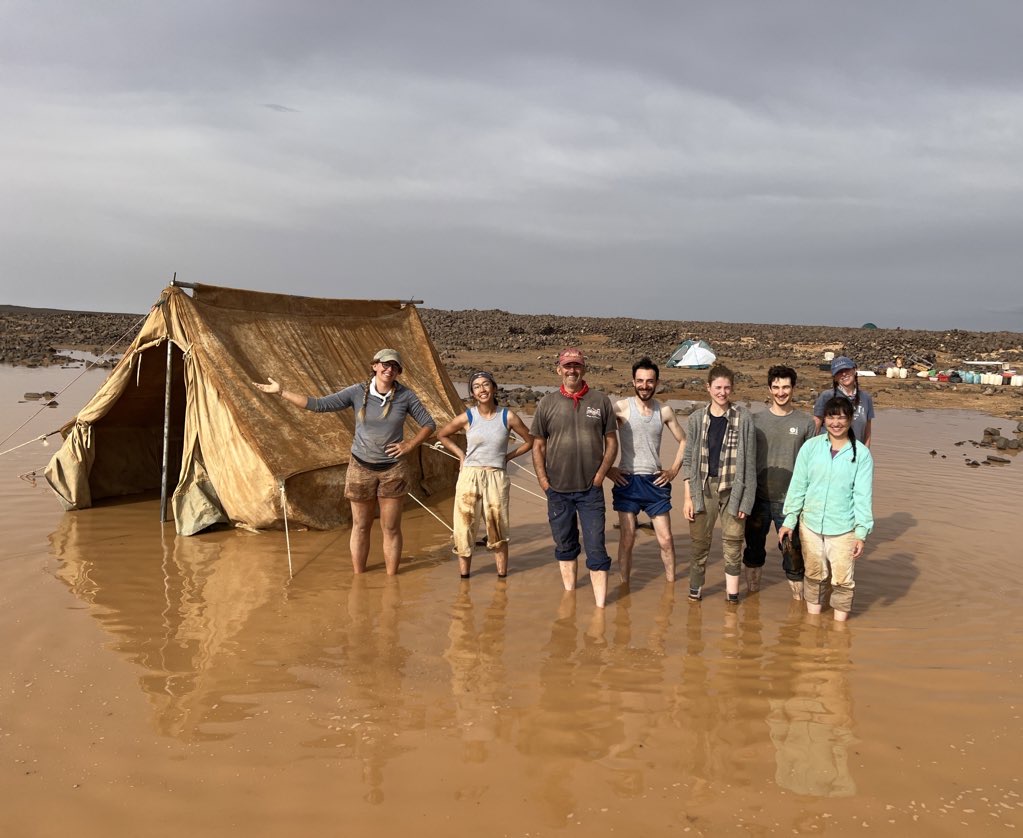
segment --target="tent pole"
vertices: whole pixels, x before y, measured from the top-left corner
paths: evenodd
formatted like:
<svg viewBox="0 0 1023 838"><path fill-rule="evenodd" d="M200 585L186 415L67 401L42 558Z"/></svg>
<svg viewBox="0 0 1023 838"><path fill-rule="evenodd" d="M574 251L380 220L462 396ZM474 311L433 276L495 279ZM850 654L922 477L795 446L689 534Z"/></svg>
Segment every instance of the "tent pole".
<svg viewBox="0 0 1023 838"><path fill-rule="evenodd" d="M164 418L161 487L160 520L161 524L167 520L168 470L169 458L169 441L170 407L172 376L172 342L168 333L167 341Z"/></svg>

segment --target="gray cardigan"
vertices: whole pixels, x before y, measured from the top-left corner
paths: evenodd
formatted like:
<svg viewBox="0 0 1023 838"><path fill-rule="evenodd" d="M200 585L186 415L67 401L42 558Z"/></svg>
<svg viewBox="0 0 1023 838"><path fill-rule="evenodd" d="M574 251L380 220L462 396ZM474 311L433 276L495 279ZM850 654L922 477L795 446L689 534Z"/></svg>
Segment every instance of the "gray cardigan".
<svg viewBox="0 0 1023 838"><path fill-rule="evenodd" d="M749 515L753 507L756 495L756 437L751 413L735 404L739 417L739 442L736 454L736 472L727 509L728 513L736 517L740 511ZM700 462L703 443L703 419L710 406L706 406L693 412L688 418L686 446L682 467L683 478L688 480L694 511L700 513L705 511L705 501L703 487L700 482Z"/></svg>

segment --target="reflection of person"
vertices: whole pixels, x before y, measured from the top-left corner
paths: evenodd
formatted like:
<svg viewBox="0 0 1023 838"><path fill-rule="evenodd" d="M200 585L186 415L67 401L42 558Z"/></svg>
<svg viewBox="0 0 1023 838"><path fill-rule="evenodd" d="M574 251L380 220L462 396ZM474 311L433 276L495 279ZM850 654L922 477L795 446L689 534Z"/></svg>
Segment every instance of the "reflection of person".
<svg viewBox="0 0 1023 838"><path fill-rule="evenodd" d="M457 596L451 610L452 619L448 632L449 644L443 655L451 668L451 694L457 725L465 745L464 758L466 762L484 762L487 755L487 744L499 738L501 733L502 715L496 710L504 703L507 693L505 669L503 658L506 637L505 624L507 609L507 583L496 583L479 630L476 625L474 604L470 595L469 582L460 582Z"/></svg>
<svg viewBox="0 0 1023 838"><path fill-rule="evenodd" d="M775 753L776 768L775 781L779 787L804 795L823 798L851 797L856 794L856 784L851 772L849 757L855 743L853 709L847 677L849 666L849 632L826 631L801 620L795 633L783 628L783 641L776 662L779 668L790 667L794 678L776 698L769 699L770 709L766 719Z"/></svg>
<svg viewBox="0 0 1023 838"><path fill-rule="evenodd" d="M820 431L824 420L824 407L828 400L834 397L843 397L849 400L854 409L852 427L857 440L869 448L872 440L872 421L874 417L874 407L871 395L859 388L859 384L856 364L849 357L837 356L831 361L831 371L833 379L833 389L822 391L815 402L814 411L814 418L817 430Z"/></svg>
<svg viewBox="0 0 1023 838"><path fill-rule="evenodd" d="M670 520L671 500L671 481L678 475L685 449L685 437L672 409L655 398L659 377L659 368L650 358L644 357L633 365L633 386L636 396L616 401L615 410L619 432L621 455L619 465L608 470L608 476L615 484L612 490L613 508L619 513L620 531L618 558L622 581L628 583L630 578L638 512L645 511L651 519L660 549L660 555L667 581L674 581L676 555ZM662 432L666 426L680 445L671 467L665 469L661 467L660 448Z"/></svg>
<svg viewBox="0 0 1023 838"><path fill-rule="evenodd" d="M557 370L562 382L559 391L547 394L538 404L532 427L534 438L533 461L538 483L547 496L549 519L565 590L573 590L576 585L577 559L580 552L580 526L596 605L601 608L605 605L608 572L611 562L605 547L605 505L602 483L618 451L614 411L607 395L590 389L585 380L585 358L578 348L566 348L559 354Z"/></svg>
<svg viewBox="0 0 1023 838"><path fill-rule="evenodd" d="M756 486L756 437L749 412L730 402L735 375L728 367L718 364L711 368L708 374L709 405L690 414L686 435L687 443L683 463L685 486L684 516L689 520L694 552L690 566L690 601L700 601L715 522L720 516L725 569L726 597L729 603L737 603L745 520L754 505Z"/></svg>
<svg viewBox="0 0 1023 838"><path fill-rule="evenodd" d="M804 442L816 435L816 427L812 417L794 409L791 397L797 380L797 373L792 367L776 365L769 369L767 378L771 402L768 410L755 413L753 419L756 441L757 483L755 504L745 523L745 547L743 556L748 592L760 591L762 573L766 558L765 544L773 521L776 530L784 524L783 504L798 451ZM784 571L795 599L802 599L803 568L797 533L793 532L790 551L782 551Z"/></svg>
<svg viewBox="0 0 1023 838"><path fill-rule="evenodd" d="M350 548L355 574L365 572L369 551L370 531L378 503L379 507L386 570L389 575L397 574L402 550L401 514L404 497L408 492L408 467L404 457L428 438L435 429L435 422L414 392L397 382L403 370L401 357L395 349L382 349L373 356L373 375L368 382L357 384L322 398L300 395L284 390L278 382L269 377L269 384L253 383L256 388L268 394L277 394L298 407L317 412L331 412L351 408L356 411L355 432L346 476L345 496L351 503L353 521L350 538ZM421 426L412 440L403 440L405 418L408 414Z"/></svg>
<svg viewBox="0 0 1023 838"><path fill-rule="evenodd" d="M532 448L533 439L519 415L497 406L496 382L491 372L481 371L470 376L469 387L477 405L454 419L437 433L441 444L461 461L461 468L457 482L454 511L454 550L459 559L459 568L462 579L469 576L477 523L481 516L485 522L487 535L487 548L495 553L498 576L503 577L507 575L509 530L509 479L507 473L507 462L524 454ZM450 439L451 435L465 431L466 447L465 452ZM524 441L509 453L508 445L511 430Z"/></svg>
<svg viewBox="0 0 1023 838"><path fill-rule="evenodd" d="M805 565L804 594L809 614L820 614L830 566L832 591L831 600L835 620L843 621L847 619L853 601L855 560L862 555L865 540L873 528L872 505L873 462L869 449L858 443L852 427L853 407L846 397L834 397L824 405L824 424L828 434L812 438L799 450L784 506L785 520L779 531L779 542L794 529L798 518Z"/></svg>

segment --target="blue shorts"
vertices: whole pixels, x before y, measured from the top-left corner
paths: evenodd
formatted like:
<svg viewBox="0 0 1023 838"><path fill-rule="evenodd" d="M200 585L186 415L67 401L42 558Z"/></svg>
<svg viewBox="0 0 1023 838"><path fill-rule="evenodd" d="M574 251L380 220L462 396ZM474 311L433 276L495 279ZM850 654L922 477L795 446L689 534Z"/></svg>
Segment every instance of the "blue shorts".
<svg viewBox="0 0 1023 838"><path fill-rule="evenodd" d="M628 481L625 486L614 485L612 489L613 510L635 514L644 511L652 518L667 513L671 510L671 485L655 486L654 482L658 475L650 474L624 475Z"/></svg>

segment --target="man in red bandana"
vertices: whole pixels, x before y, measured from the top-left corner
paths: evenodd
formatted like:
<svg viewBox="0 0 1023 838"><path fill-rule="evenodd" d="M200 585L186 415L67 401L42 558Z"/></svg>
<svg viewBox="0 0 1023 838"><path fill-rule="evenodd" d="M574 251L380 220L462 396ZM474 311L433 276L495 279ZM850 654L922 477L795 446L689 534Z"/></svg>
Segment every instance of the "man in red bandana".
<svg viewBox="0 0 1023 838"><path fill-rule="evenodd" d="M618 444L613 406L605 394L590 389L585 380L585 358L578 348L566 348L559 354L557 368L562 383L559 391L547 394L538 404L531 430L534 436L533 461L538 481L548 500L548 514L565 590L573 590L576 585L578 557L580 553L580 529L596 605L604 608L611 561L605 547L605 509L603 481L617 454Z"/></svg>

